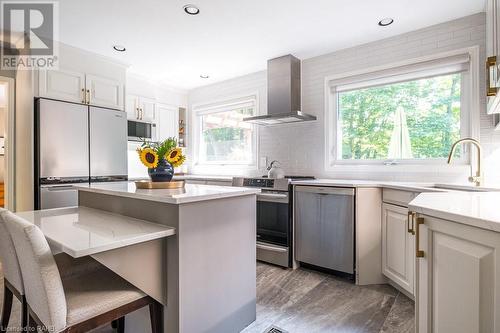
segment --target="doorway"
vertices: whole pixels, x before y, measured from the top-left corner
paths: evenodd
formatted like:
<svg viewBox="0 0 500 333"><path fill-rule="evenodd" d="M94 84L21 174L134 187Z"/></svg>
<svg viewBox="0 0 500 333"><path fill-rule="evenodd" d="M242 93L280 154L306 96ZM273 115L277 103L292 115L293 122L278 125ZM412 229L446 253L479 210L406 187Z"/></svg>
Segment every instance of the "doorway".
<svg viewBox="0 0 500 333"><path fill-rule="evenodd" d="M14 79L0 76L0 207L4 207L15 212L15 204L14 181L15 177L14 144L15 119L14 114L15 104L14 88L15 90Z"/></svg>

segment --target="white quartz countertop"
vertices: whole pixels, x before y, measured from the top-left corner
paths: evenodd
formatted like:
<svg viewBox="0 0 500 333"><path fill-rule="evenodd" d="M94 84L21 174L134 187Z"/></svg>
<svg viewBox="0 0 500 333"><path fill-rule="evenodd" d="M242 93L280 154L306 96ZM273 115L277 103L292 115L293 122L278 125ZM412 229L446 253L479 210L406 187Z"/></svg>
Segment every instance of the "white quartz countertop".
<svg viewBox="0 0 500 333"><path fill-rule="evenodd" d="M461 192L455 191L446 193L423 193L417 196L409 205L409 210L422 214L452 221L481 228L500 232L500 211L498 208L500 201L500 192Z"/></svg>
<svg viewBox="0 0 500 333"><path fill-rule="evenodd" d="M94 184L87 186L81 186L75 185L79 191L98 193L125 197L174 204L180 204L219 199L242 196L253 195L260 193L259 189L246 188L242 187L219 186L211 185L185 184L185 188L179 189L137 189L134 182L116 182L118 183Z"/></svg>
<svg viewBox="0 0 500 333"><path fill-rule="evenodd" d="M437 183L415 182L378 181L376 180L357 180L335 179L316 179L312 180L300 180L291 182L294 185L325 186L337 187L370 188L387 188L396 189L419 192L437 192L460 191L472 191L479 192L500 191L500 188L496 187L477 187L470 184L441 184Z"/></svg>
<svg viewBox="0 0 500 333"><path fill-rule="evenodd" d="M64 208L22 212L16 214L39 227L51 245L75 258L86 256L144 242L175 235L175 228L162 225L104 211L85 207Z"/></svg>

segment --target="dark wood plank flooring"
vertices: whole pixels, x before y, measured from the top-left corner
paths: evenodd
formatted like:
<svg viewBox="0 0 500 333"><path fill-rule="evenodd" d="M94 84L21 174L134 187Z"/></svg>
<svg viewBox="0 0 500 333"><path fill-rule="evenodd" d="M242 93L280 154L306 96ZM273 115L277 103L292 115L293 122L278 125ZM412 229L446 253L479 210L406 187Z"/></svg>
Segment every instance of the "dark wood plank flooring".
<svg viewBox="0 0 500 333"><path fill-rule="evenodd" d="M243 333L263 333L270 327L274 325L291 333L337 332L348 333L407 333L414 332L414 302L390 286L386 285L364 286L357 286L340 278L306 269L288 270L258 262L257 267L257 320L244 330ZM15 328L19 327L20 317L20 303L15 299L9 327ZM115 331L109 325L93 331L93 333L110 333ZM0 303L3 298L3 277L0 268Z"/></svg>

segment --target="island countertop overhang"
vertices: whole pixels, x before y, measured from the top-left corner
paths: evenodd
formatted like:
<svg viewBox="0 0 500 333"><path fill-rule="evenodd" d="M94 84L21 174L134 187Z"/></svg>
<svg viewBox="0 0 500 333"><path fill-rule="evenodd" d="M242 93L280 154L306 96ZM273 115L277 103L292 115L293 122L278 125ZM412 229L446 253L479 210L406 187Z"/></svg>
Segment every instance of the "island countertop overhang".
<svg viewBox="0 0 500 333"><path fill-rule="evenodd" d="M137 189L134 182L115 182L113 183L99 183L88 185L74 185L79 191L103 194L136 199L173 204L182 204L242 196L255 195L261 192L259 189L239 187L209 185L187 184L181 189Z"/></svg>

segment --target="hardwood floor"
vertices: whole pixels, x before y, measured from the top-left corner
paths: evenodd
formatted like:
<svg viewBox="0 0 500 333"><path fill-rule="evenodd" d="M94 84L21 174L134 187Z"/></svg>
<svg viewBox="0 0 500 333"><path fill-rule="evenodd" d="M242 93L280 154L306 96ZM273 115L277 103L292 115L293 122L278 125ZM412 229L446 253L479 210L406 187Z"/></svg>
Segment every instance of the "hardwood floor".
<svg viewBox="0 0 500 333"><path fill-rule="evenodd" d="M334 332L351 333L407 333L414 332L414 302L390 286L386 285L366 286L361 287L336 277L314 271L303 269L292 271L261 263L257 263L257 320L244 330L243 333L263 333L273 325L292 333ZM18 327L20 320L20 303L15 300L11 320L10 327ZM93 331L93 333L110 333L115 331L109 325ZM0 268L0 300L3 299L3 280Z"/></svg>

